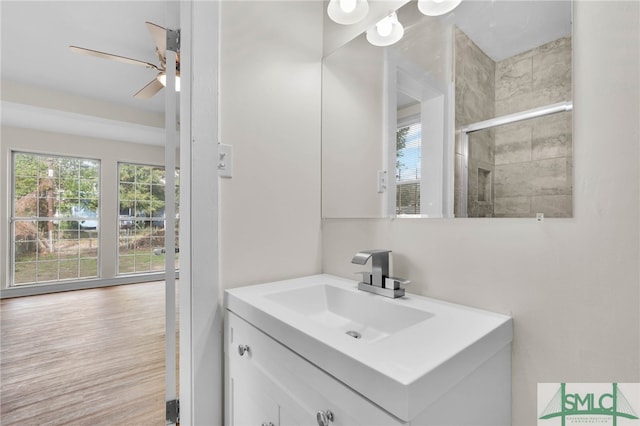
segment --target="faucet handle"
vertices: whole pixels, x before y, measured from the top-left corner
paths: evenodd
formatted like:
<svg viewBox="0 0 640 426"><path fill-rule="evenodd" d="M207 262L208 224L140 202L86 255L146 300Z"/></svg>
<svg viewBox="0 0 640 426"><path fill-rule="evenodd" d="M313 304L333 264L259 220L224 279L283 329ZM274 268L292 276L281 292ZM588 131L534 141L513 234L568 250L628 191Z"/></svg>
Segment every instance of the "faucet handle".
<svg viewBox="0 0 640 426"><path fill-rule="evenodd" d="M361 271L354 273L362 276L361 282L370 285L372 284L372 273L367 271Z"/></svg>
<svg viewBox="0 0 640 426"><path fill-rule="evenodd" d="M410 284L411 281L402 278L392 277L386 277L385 282L385 288L393 289L396 290L402 288L407 285Z"/></svg>

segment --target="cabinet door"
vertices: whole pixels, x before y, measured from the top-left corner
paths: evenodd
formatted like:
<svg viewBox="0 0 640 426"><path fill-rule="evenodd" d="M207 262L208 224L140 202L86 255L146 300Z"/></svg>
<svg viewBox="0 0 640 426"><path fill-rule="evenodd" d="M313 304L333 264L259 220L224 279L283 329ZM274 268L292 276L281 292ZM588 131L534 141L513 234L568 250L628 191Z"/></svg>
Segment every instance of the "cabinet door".
<svg viewBox="0 0 640 426"><path fill-rule="evenodd" d="M230 408L229 403L226 408L232 412L232 417L239 419L243 410L255 411L266 399L277 406L278 420L274 425L289 426L314 426L318 424L316 418L318 411L330 412L332 417L331 426L347 425L351 426L400 425L405 424L337 380L232 313L227 313L226 330L227 370L227 394L233 398ZM267 417L259 415L248 419L252 420L254 425L262 425ZM238 345L246 345L250 348L244 355L240 356L237 349ZM271 405L266 401L260 412L265 412ZM228 423L238 425L243 423L233 422ZM246 388L252 389L244 394ZM259 391L257 396L252 391ZM247 399L250 394L252 399Z"/></svg>
<svg viewBox="0 0 640 426"><path fill-rule="evenodd" d="M314 416L310 416L308 410L283 392L281 395L279 402L280 426L318 426Z"/></svg>
<svg viewBox="0 0 640 426"><path fill-rule="evenodd" d="M254 369L248 362L246 364L234 369L234 374L230 381L230 399L229 404L230 412L229 425L238 426L275 426L279 424L279 409L277 401L273 399L272 393L269 384L265 383L259 372Z"/></svg>
<svg viewBox="0 0 640 426"><path fill-rule="evenodd" d="M279 409L277 401L272 393L273 384L268 377L263 374L253 361L251 355L255 348L251 336L241 331L237 332L235 328L227 325L227 337L225 341L225 371L227 379L225 386L226 401L225 424L231 426L277 426L279 422ZM238 346L242 346L243 350L239 353Z"/></svg>
<svg viewBox="0 0 640 426"><path fill-rule="evenodd" d="M317 414L322 411L332 419L327 423L331 426L391 426L405 424L320 369L302 359L290 351L281 354L281 362L271 364L269 368L278 378L278 384L287 398L280 397L279 401L281 420L281 425L318 425ZM295 420L285 422L288 413L296 413Z"/></svg>

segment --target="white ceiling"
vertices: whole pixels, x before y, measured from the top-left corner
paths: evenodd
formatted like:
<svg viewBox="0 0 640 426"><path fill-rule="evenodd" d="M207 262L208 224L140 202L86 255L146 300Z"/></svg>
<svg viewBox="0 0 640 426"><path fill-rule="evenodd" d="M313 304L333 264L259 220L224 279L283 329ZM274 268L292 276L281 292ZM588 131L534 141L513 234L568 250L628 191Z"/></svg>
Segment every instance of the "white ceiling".
<svg viewBox="0 0 640 426"><path fill-rule="evenodd" d="M67 46L75 45L157 64L154 45L145 25L146 20L165 27L176 27L168 24L178 22L178 3L152 0L140 1L99 1L95 0L73 1L13 1L1 0L0 4L1 24L1 67L2 79L38 86L150 111L164 111L164 90L148 101L133 98L136 92L155 77L155 70L73 53ZM465 0L450 17L489 55L496 59L510 56L516 51L522 51L570 33L571 1Z"/></svg>
<svg viewBox="0 0 640 426"><path fill-rule="evenodd" d="M439 17L428 17L421 14L413 1L406 4L399 10L398 16L405 29L405 33L412 31L413 27L425 28L438 20L457 26L468 36L490 57L495 61L500 61L557 39L571 34L572 16L572 0L463 0L459 6L450 13Z"/></svg>
<svg viewBox="0 0 640 426"><path fill-rule="evenodd" d="M502 60L560 38L571 34L571 0L538 0L534 1L520 0L491 0L487 1L465 0L451 15L451 19L460 28L491 58L496 61Z"/></svg>
<svg viewBox="0 0 640 426"><path fill-rule="evenodd" d="M411 31L413 27L420 27L430 25L433 19L441 19L457 26L463 31L490 57L495 61L500 61L557 39L571 34L571 0L464 0L451 14L438 18L427 17L418 12L415 2L410 2L402 7L399 15L406 31ZM398 107L402 108L412 104L417 100L398 92Z"/></svg>
<svg viewBox="0 0 640 426"><path fill-rule="evenodd" d="M137 66L74 53L67 46L75 45L157 64L158 62L154 43L146 28L145 21L150 21L164 27L176 27L168 24L178 22L178 4L174 2L145 1L13 1L2 0L0 4L1 24L1 72L2 79L60 91L150 111L164 111L164 90L148 100L135 99L133 95L156 76L155 70Z"/></svg>

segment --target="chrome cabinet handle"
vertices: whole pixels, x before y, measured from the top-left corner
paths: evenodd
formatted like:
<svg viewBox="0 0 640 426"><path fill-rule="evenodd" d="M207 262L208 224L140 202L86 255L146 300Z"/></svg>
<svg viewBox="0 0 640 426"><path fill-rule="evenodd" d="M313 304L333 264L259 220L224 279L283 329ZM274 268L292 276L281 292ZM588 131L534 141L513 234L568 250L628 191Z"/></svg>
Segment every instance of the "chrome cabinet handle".
<svg viewBox="0 0 640 426"><path fill-rule="evenodd" d="M238 352L240 356L243 356L247 351L248 353L250 349L248 345L239 345L238 348Z"/></svg>
<svg viewBox="0 0 640 426"><path fill-rule="evenodd" d="M329 423L333 421L333 413L329 410L319 410L316 414L316 418L318 425L319 426L329 426Z"/></svg>

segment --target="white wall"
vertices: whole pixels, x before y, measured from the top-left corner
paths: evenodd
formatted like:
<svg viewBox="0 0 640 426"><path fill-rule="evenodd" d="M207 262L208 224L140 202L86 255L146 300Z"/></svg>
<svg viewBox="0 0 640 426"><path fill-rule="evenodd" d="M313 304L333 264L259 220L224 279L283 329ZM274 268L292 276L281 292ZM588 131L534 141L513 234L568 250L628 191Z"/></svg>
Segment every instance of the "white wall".
<svg viewBox="0 0 640 426"><path fill-rule="evenodd" d="M220 180L220 253L221 283L224 288L316 273L321 271L320 168L320 106L322 42L322 2L263 1L221 2L220 101L220 142L233 146L233 178Z"/></svg>
<svg viewBox="0 0 640 426"><path fill-rule="evenodd" d="M323 63L322 92L322 217L385 217L385 207L383 194L377 192L377 172L387 169L383 156L385 120L383 108L385 68L384 50L371 45L364 36L360 36L325 58ZM395 173L392 169L388 174Z"/></svg>
<svg viewBox="0 0 640 426"><path fill-rule="evenodd" d="M547 219L543 223L522 219L400 219L393 221L381 219L327 219L323 221L323 272L352 278L358 267L349 263L352 255L360 249L387 248L393 250L393 274L413 281L408 291L512 315L514 320L513 371L513 425L536 425L536 391L538 382L640 382L640 270L640 167L639 22L640 10L638 1L616 2L576 1L574 13L574 94L574 219Z"/></svg>

